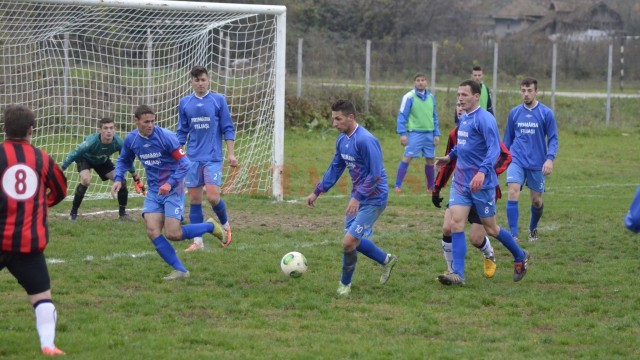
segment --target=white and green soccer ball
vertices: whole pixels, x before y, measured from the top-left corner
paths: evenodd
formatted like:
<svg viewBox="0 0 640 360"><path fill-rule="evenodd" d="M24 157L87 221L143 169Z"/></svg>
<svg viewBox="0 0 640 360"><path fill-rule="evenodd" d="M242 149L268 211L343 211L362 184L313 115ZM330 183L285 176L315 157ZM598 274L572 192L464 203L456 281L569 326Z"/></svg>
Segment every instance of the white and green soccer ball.
<svg viewBox="0 0 640 360"><path fill-rule="evenodd" d="M293 251L285 254L281 260L280 264L281 268L285 275L296 278L301 277L303 273L307 271L307 260L305 256L299 252Z"/></svg>

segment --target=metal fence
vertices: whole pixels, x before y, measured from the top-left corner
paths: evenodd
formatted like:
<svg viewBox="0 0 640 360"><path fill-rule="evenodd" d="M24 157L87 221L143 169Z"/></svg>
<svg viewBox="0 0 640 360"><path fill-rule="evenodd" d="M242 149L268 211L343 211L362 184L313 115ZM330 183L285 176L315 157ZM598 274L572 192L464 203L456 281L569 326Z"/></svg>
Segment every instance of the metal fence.
<svg viewBox="0 0 640 360"><path fill-rule="evenodd" d="M640 97L640 62L634 60L640 58L640 37L615 38L604 41L570 42L504 40L499 42L462 39L436 42L428 41L377 41L331 40L316 35L288 42L287 74L298 78L296 96L302 96L302 82L334 81L340 83L363 84L366 96L369 83L384 84L411 84L415 72L426 72L430 78L429 87L437 92L454 90L460 81L470 77L472 66L477 65L484 67L485 83L492 89L497 107L501 106L499 89L507 88L517 91L520 80L528 76L536 78L548 96L545 100L550 106L555 107L555 95L565 96L569 93L584 98L596 97L604 100L602 117L608 126L611 113L611 98ZM368 97L363 101L368 104Z"/></svg>

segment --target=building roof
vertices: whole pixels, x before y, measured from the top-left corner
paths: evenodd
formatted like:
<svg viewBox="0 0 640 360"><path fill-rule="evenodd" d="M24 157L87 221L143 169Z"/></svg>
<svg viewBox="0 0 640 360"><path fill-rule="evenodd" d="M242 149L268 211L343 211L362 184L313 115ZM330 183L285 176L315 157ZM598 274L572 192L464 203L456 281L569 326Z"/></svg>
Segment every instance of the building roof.
<svg viewBox="0 0 640 360"><path fill-rule="evenodd" d="M544 7L539 1L525 0L514 0L508 5L500 9L492 18L517 19L534 17L541 18L550 14L550 10Z"/></svg>

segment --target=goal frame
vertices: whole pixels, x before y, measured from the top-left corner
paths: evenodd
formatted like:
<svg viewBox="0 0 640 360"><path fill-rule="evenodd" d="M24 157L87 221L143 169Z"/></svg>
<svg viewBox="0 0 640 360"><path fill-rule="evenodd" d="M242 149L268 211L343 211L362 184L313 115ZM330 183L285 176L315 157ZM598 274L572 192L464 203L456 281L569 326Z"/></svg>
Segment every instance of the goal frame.
<svg viewBox="0 0 640 360"><path fill-rule="evenodd" d="M260 5L202 2L189 2L166 0L156 0L152 1L146 0L4 0L11 2L37 4L52 4L81 6L147 9L167 11L168 10L211 12L226 12L271 15L275 16L276 27L275 36L275 56L274 101L273 118L274 124L272 170L271 180L272 184L272 196L277 201L283 201L284 132L285 87L286 55L286 6L278 5Z"/></svg>

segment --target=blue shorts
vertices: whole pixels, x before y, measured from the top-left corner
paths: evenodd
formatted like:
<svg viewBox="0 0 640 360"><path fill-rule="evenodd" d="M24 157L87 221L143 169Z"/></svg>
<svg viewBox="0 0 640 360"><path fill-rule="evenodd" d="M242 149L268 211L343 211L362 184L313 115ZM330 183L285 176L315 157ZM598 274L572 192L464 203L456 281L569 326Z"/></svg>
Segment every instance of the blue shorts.
<svg viewBox="0 0 640 360"><path fill-rule="evenodd" d="M489 189L483 189L473 193L468 187L463 187L452 185L450 191L449 206L459 205L462 206L468 206L476 209L478 218L489 218L495 215L496 211L495 188Z"/></svg>
<svg viewBox="0 0 640 360"><path fill-rule="evenodd" d="M412 131L408 133L408 142L405 147L404 156L407 157L414 158L421 157L423 154L425 158L434 158L435 156L434 133L430 131L431 132L418 132Z"/></svg>
<svg viewBox="0 0 640 360"><path fill-rule="evenodd" d="M174 189L169 195L161 195L152 192L148 192L143 204L142 215L146 213L164 213L165 217L181 219L184 209L184 205L185 199L184 190L182 187L182 191L177 191Z"/></svg>
<svg viewBox="0 0 640 360"><path fill-rule="evenodd" d="M544 187L545 177L542 173L542 170L532 170L524 169L520 166L512 162L508 167L507 172L507 184L512 183L516 183L520 184L521 188L526 183L527 187L533 191L542 193L545 191Z"/></svg>
<svg viewBox="0 0 640 360"><path fill-rule="evenodd" d="M346 216L344 233L348 232L353 236L361 240L363 238L369 238L373 233L373 225L377 219L386 207L386 205L382 206L366 205L361 205L357 213L353 215Z"/></svg>
<svg viewBox="0 0 640 360"><path fill-rule="evenodd" d="M187 188L192 188L201 187L206 184L209 185L216 185L220 187L222 183L222 171L223 161L198 162L194 161L189 169L185 178L185 181Z"/></svg>

